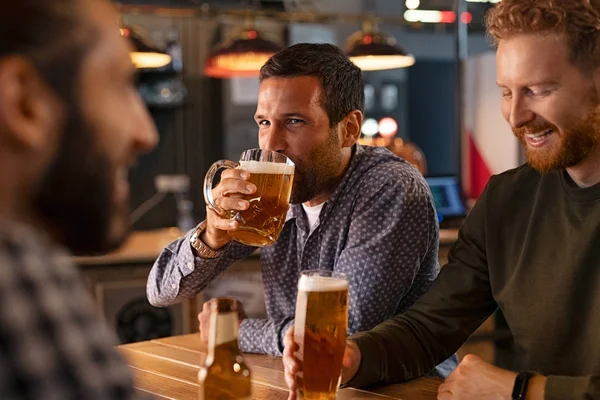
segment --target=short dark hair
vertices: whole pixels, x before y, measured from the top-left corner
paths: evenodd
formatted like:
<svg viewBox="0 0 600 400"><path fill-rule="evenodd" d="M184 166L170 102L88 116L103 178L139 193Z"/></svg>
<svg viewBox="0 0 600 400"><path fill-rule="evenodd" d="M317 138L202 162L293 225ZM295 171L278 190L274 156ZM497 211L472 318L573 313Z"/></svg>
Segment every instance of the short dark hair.
<svg viewBox="0 0 600 400"><path fill-rule="evenodd" d="M302 76L314 76L320 80L323 88L322 104L329 118L330 126L334 127L348 115L352 110L364 110L364 84L361 70L347 57L341 49L333 45L329 44L299 43L285 48L274 55L263 65L260 71L260 82L266 79L275 77L288 78Z"/></svg>
<svg viewBox="0 0 600 400"><path fill-rule="evenodd" d="M0 16L0 59L11 56L21 56L30 61L47 84L63 99L73 95L82 61L89 47L89 37L81 28L81 0L18 0L4 2Z"/></svg>

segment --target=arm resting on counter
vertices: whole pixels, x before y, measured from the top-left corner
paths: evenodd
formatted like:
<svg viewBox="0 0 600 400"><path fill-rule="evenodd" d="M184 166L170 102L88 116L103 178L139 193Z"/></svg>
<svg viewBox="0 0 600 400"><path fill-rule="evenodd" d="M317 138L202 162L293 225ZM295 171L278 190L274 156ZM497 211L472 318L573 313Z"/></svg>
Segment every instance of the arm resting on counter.
<svg viewBox="0 0 600 400"><path fill-rule="evenodd" d="M147 296L150 303L155 306L162 307L177 303L187 298L195 296L220 274L235 262L248 256L254 251L254 247L246 246L234 241L229 245L222 255L214 259L206 259L195 256L190 245L190 238L196 229L194 228L184 236L170 243L162 252L154 264L147 281Z"/></svg>

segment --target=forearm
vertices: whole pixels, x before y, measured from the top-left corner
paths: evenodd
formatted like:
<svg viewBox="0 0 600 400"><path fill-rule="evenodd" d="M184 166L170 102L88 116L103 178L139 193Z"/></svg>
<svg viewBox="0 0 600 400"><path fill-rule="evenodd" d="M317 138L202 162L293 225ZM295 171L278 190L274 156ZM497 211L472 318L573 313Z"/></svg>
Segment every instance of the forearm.
<svg viewBox="0 0 600 400"><path fill-rule="evenodd" d="M189 241L193 229L185 236L169 244L163 251L155 263L149 275L147 285L147 296L150 303L156 306L165 306L176 303L186 298L194 296L234 262L247 256L252 252L253 248L236 243L232 243L222 255L214 259L206 259L195 256Z"/></svg>
<svg viewBox="0 0 600 400"><path fill-rule="evenodd" d="M431 371L438 364L454 353L455 349L437 342L436 338L411 324L404 316L398 316L379 325L371 331L353 335L349 339L357 344L360 350L362 359L358 372L348 384L350 386L361 387L377 383L397 383L424 375ZM456 341L461 342L462 338Z"/></svg>
<svg viewBox="0 0 600 400"><path fill-rule="evenodd" d="M406 312L380 324L371 331L351 337L359 347L363 356L363 364L357 375L349 384L359 386L380 382L398 382L426 374L456 351L482 322L495 310L497 306L486 285L481 286L486 276L484 271L479 271L460 265L451 265L444 268L427 293L422 297Z"/></svg>

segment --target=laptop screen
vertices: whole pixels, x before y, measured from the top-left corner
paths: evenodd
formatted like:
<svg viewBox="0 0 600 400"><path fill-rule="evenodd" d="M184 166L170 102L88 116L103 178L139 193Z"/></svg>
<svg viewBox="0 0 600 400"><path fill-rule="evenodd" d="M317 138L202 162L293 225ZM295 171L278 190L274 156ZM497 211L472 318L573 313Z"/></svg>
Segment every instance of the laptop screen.
<svg viewBox="0 0 600 400"><path fill-rule="evenodd" d="M455 176L448 176L446 177L426 177L426 180L431 190L440 222L449 217L466 217L466 208L462 199L459 185Z"/></svg>

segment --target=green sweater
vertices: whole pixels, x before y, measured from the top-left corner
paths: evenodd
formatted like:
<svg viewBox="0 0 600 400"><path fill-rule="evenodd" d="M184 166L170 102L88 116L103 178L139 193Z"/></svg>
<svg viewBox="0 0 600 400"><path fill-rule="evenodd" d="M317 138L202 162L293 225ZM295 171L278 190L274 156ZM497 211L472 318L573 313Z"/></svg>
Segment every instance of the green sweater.
<svg viewBox="0 0 600 400"><path fill-rule="evenodd" d="M459 237L449 255L449 261L427 293L403 314L385 322L368 332L351 336L361 349L362 363L358 372L348 385L363 386L373 383L391 383L410 379L424 374L454 353L481 324L499 307L505 316L515 341L521 370L533 370L548 376L545 399L600 399L600 184L587 188L578 188L565 171L542 175L525 165L492 178L484 192L460 230Z"/></svg>

